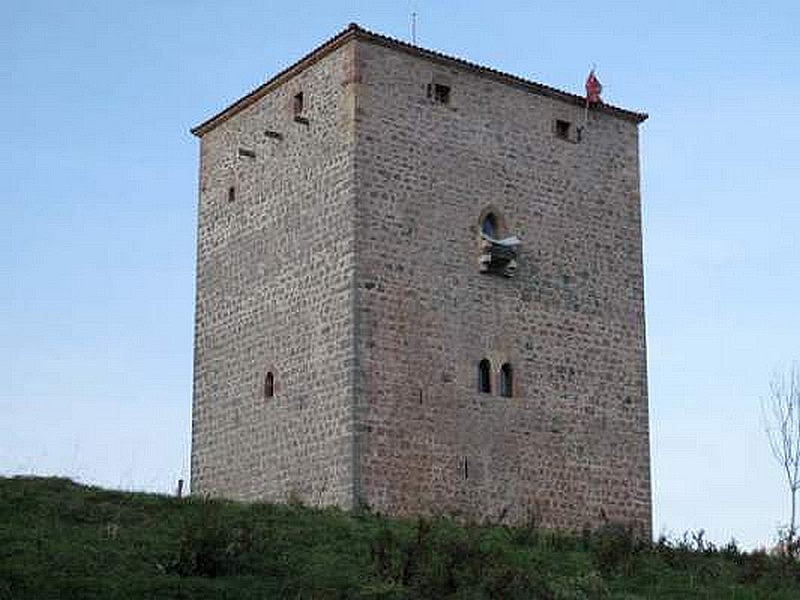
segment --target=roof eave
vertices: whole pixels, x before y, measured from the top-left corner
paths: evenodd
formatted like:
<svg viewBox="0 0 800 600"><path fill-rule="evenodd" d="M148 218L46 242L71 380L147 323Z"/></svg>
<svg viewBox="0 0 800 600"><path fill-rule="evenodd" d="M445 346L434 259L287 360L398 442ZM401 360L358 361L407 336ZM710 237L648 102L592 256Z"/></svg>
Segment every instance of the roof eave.
<svg viewBox="0 0 800 600"><path fill-rule="evenodd" d="M567 92L539 83L481 65L459 58L416 46L400 40L365 30L355 25L360 38L391 48L398 49L414 55L421 56L448 66L456 65L485 77L489 77L501 82L523 88L538 94L568 102L584 108L586 101L585 97ZM591 110L603 112L639 124L648 118L648 114L628 110L608 104L602 103L594 106Z"/></svg>
<svg viewBox="0 0 800 600"><path fill-rule="evenodd" d="M200 137L218 125L237 113L251 105L275 88L298 74L350 40L361 29L355 24L350 24L346 29L314 49L297 61L271 78L266 82L210 118L189 130L193 135Z"/></svg>
<svg viewBox="0 0 800 600"><path fill-rule="evenodd" d="M513 75L461 59L416 46L403 41L366 30L352 22L347 28L325 42L251 92L241 98L218 113L190 130L193 135L200 137L221 123L254 103L272 90L301 72L333 51L355 38L423 57L448 66L457 66L504 83L523 88L538 94L557 99L579 106L585 106L585 98ZM601 103L591 109L639 124L648 118L647 114L628 110L607 104Z"/></svg>

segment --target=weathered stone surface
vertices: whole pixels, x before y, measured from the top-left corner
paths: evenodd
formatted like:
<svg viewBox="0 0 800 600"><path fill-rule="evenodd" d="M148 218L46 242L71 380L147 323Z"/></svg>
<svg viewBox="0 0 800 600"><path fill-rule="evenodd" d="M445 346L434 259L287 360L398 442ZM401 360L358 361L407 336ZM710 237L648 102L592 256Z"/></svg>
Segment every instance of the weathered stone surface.
<svg viewBox="0 0 800 600"><path fill-rule="evenodd" d="M366 505L387 514L448 513L520 523L534 511L544 525L575 528L617 519L650 527L650 485L637 123L603 111L584 112L578 105L495 79L469 68L356 36L319 58L252 103L202 134L201 149L192 477L193 491L246 499L285 500L293 495L313 504ZM481 219L491 210L504 233L521 237L514 278L483 274L479 268ZM485 357L492 362L493 394L478 393L478 363ZM513 398L499 396L500 367L507 362L513 367ZM555 120L570 121L580 133L567 141L556 136ZM307 125L294 121L292 99L302 90ZM451 87L447 105L427 93L433 82ZM265 399L262 386L268 370L275 374L276 395Z"/></svg>
<svg viewBox="0 0 800 600"><path fill-rule="evenodd" d="M192 464L192 491L245 499L285 500L293 495L311 502L350 505L352 496L353 280L354 266L353 133L343 126L343 53L330 54L283 86L202 136L201 149ZM307 125L293 121L293 95L304 90ZM268 371L275 373L275 397L263 397L264 378ZM239 157L240 146L255 151L255 158ZM228 201L228 188L235 187L235 201ZM266 131L282 133L278 139Z"/></svg>

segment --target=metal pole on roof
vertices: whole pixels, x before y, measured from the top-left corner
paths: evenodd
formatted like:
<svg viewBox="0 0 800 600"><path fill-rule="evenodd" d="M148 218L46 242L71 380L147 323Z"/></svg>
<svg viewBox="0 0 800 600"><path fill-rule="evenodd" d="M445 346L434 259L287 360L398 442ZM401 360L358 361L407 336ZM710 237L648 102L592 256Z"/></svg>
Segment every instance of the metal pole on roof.
<svg viewBox="0 0 800 600"><path fill-rule="evenodd" d="M416 21L417 15L416 11L412 11L411 16L411 24L412 42L415 46L417 42L416 39Z"/></svg>

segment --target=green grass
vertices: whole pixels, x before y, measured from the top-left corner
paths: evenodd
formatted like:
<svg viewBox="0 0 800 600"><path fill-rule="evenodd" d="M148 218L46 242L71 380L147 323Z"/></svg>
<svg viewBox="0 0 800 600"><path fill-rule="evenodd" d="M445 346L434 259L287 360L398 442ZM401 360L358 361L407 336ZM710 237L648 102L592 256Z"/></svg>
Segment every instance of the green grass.
<svg viewBox="0 0 800 600"><path fill-rule="evenodd" d="M407 599L416 598L586 600L603 599L800 599L800 568L796 562L759 553L742 553L734 546L715 548L698 536L680 541L643 544L623 528L610 526L599 532L577 536L534 529L460 525L449 519L394 520L368 514L353 515L337 510L261 504L253 505L110 491L78 485L66 479L0 478L0 600L126 599L131 598L164 599Z"/></svg>

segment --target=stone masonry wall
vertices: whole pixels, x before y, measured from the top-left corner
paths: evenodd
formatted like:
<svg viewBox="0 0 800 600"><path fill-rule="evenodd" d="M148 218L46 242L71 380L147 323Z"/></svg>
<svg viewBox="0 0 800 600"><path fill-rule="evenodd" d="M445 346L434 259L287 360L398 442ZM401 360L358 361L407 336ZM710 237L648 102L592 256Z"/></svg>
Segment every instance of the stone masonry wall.
<svg viewBox="0 0 800 600"><path fill-rule="evenodd" d="M618 519L650 528L650 487L637 125L617 116L591 111L586 123L582 108L463 68L358 38L346 42L202 135L201 148L192 465L192 491L248 500L300 499L313 504L366 505L389 514L446 513L518 523L534 516L545 526L572 528ZM515 279L478 273L479 220L490 210L499 217L502 233L523 238ZM486 357L492 362L493 394L477 392L478 362ZM497 394L500 366L507 361L515 369L512 399ZM449 103L438 103L428 95L429 83L450 86ZM303 91L305 124L293 121L293 96ZM572 123L568 141L555 136L555 119ZM265 372L275 373L275 397L264 398Z"/></svg>
<svg viewBox="0 0 800 600"><path fill-rule="evenodd" d="M348 74L348 53L343 49L327 55L255 103L201 136L201 150L192 449L192 492L241 499L283 501L295 497L308 503L352 505L353 274L354 270L353 127L351 91L343 83ZM293 97L302 90L307 125L293 121ZM264 398L265 372L275 373L275 397ZM230 187L235 188L235 200L227 199Z"/></svg>
<svg viewBox="0 0 800 600"><path fill-rule="evenodd" d="M518 523L534 515L546 526L573 528L615 520L638 523L649 532L651 515L637 124L594 111L585 124L583 109L476 73L366 41L358 41L359 94L356 142L357 318L357 473L363 503L389 514L451 513ZM500 215L506 233L522 237L518 273L512 280L477 272L479 218L490 208ZM495 391L490 395L477 392L477 365L482 358L491 360ZM514 367L513 398L497 395L498 369L506 361ZM426 95L431 82L450 86L450 104L437 103ZM556 137L554 120L572 122L571 141Z"/></svg>

